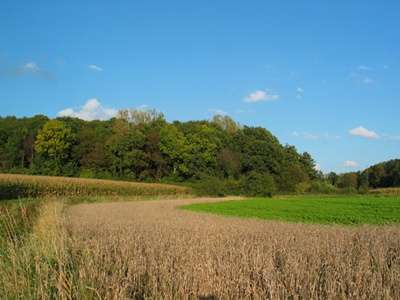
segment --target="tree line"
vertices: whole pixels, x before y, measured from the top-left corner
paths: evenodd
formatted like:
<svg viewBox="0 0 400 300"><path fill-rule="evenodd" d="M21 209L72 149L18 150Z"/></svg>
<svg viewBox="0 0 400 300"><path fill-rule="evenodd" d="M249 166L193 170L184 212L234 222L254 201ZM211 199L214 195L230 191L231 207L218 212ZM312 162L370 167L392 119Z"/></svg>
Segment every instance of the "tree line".
<svg viewBox="0 0 400 300"><path fill-rule="evenodd" d="M376 164L360 172L352 172L341 174L337 174L332 172L325 176L325 179L333 186L344 189L363 191L370 189L394 187L400 187L400 159L396 159Z"/></svg>
<svg viewBox="0 0 400 300"><path fill-rule="evenodd" d="M294 146L283 145L266 128L242 126L227 116L216 115L211 120L180 122L181 121L167 122L163 114L155 110L121 110L115 118L105 121L86 121L75 118L61 118L51 119L42 115L26 118L6 117L0 118L0 171L35 174L135 180L140 181L175 182L190 182L209 192L222 193L223 189L251 194L270 194L277 191L295 192L304 189L319 176L313 159L307 152L299 153Z"/></svg>
<svg viewBox="0 0 400 300"><path fill-rule="evenodd" d="M309 152L299 153L294 146L281 144L267 129L259 127L242 126L227 116L216 115L210 120L179 122L181 121L167 122L163 114L155 110L144 110L128 109L120 111L115 118L105 121L86 121L76 118L67 117L51 119L42 115L26 118L0 117L0 172L8 172L60 176L69 176L91 178L125 179L138 181L188 183L207 194L228 194L270 195L276 192L302 193L306 192L329 193L344 191L361 191L374 188L400 186L400 159L375 165L361 172L338 174L332 172L324 175L315 169L315 163Z"/></svg>

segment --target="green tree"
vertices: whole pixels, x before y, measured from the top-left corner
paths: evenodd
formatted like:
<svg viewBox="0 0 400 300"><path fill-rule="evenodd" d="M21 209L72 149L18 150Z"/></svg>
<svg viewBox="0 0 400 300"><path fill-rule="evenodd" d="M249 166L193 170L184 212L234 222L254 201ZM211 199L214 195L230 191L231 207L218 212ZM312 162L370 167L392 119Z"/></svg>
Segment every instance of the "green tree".
<svg viewBox="0 0 400 300"><path fill-rule="evenodd" d="M189 143L184 135L176 126L172 125L168 125L161 130L160 135L160 150L163 155L167 158L167 162L172 172L171 176L183 179L187 177L189 172Z"/></svg>
<svg viewBox="0 0 400 300"><path fill-rule="evenodd" d="M35 146L35 150L41 158L41 163L44 163L48 168L50 174L56 175L61 174L63 168L67 162L71 154L71 149L74 142L75 138L70 128L66 126L64 122L57 120L52 120L47 122L39 132L36 139Z"/></svg>
<svg viewBox="0 0 400 300"><path fill-rule="evenodd" d="M342 188L350 190L356 190L358 187L358 174L354 172L350 173L346 173L339 176L338 185L341 189Z"/></svg>
<svg viewBox="0 0 400 300"><path fill-rule="evenodd" d="M211 121L213 123L218 126L223 130L227 132L228 134L232 135L236 133L240 128L240 125L236 122L230 117L225 115L221 115L217 114L218 115L214 115Z"/></svg>

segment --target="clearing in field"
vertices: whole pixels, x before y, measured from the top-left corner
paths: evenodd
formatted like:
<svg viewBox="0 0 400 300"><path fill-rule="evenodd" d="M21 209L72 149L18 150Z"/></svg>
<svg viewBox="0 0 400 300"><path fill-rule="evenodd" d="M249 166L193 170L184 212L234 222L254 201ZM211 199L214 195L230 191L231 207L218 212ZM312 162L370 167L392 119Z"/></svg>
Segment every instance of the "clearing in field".
<svg viewBox="0 0 400 300"><path fill-rule="evenodd" d="M321 196L295 196L275 199L265 198L260 198L238 201L229 201L209 203L197 203L182 207L184 209L201 212L240 217L279 220L293 222L332 224L383 224L400 223L400 196L394 196L381 197L371 196L337 196L333 197Z"/></svg>

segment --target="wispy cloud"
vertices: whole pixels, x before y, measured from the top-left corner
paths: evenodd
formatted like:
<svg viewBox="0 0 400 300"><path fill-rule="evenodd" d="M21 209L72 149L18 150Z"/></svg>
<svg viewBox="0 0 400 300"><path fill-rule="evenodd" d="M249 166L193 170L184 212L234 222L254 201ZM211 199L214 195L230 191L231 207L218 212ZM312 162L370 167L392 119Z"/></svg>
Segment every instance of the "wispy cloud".
<svg viewBox="0 0 400 300"><path fill-rule="evenodd" d="M254 103L272 101L279 100L280 96L278 94L274 93L267 89L268 90L257 90L251 93L247 96L245 97L244 101L248 103Z"/></svg>
<svg viewBox="0 0 400 300"><path fill-rule="evenodd" d="M356 161L350 160L346 160L343 164L344 167L350 168L354 168L358 167L358 163Z"/></svg>
<svg viewBox="0 0 400 300"><path fill-rule="evenodd" d="M379 137L379 135L374 131L368 129L362 126L360 126L349 130L349 134L355 136L357 136L369 139L378 139Z"/></svg>
<svg viewBox="0 0 400 300"><path fill-rule="evenodd" d="M107 108L102 105L97 99L93 98L88 100L84 105L77 110L71 108L67 108L61 111L57 115L60 117L73 117L78 118L89 121L94 120L107 120L117 115L118 110L111 108Z"/></svg>
<svg viewBox="0 0 400 300"><path fill-rule="evenodd" d="M336 140L342 138L338 135L333 135L329 133L324 133L322 134L318 133L302 132L294 131L293 133L292 131L292 136L308 140Z"/></svg>
<svg viewBox="0 0 400 300"><path fill-rule="evenodd" d="M369 66L365 65L361 65L357 67L355 71L350 72L349 77L352 80L358 83L369 85L376 83L376 80L370 76L373 70L373 68Z"/></svg>
<svg viewBox="0 0 400 300"><path fill-rule="evenodd" d="M40 71L40 69L37 64L38 63L33 62L29 62L27 63L23 66L22 66L21 70L23 70L29 72L33 72L35 73Z"/></svg>
<svg viewBox="0 0 400 300"><path fill-rule="evenodd" d="M12 76L10 77L17 76L28 76L26 75L36 76L47 80L51 80L55 79L55 76L50 72L39 66L36 62L32 61L29 61L21 66L12 68L4 69L0 71L1 74L7 76Z"/></svg>
<svg viewBox="0 0 400 300"><path fill-rule="evenodd" d="M102 69L100 66L93 64L89 65L88 64L88 68L94 71L101 72L103 71L103 67Z"/></svg>

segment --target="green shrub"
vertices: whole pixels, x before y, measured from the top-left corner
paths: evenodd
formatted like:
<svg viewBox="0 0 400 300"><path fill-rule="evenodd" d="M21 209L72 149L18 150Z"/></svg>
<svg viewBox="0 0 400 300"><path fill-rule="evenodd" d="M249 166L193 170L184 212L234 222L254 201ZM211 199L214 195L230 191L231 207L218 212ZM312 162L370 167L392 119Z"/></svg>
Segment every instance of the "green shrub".
<svg viewBox="0 0 400 300"><path fill-rule="evenodd" d="M94 171L90 169L83 169L80 173L79 177L82 178L94 178L96 177Z"/></svg>
<svg viewBox="0 0 400 300"><path fill-rule="evenodd" d="M338 188L327 182L323 181L313 181L311 184L310 191L311 193L324 194L331 194L336 193L338 192Z"/></svg>
<svg viewBox="0 0 400 300"><path fill-rule="evenodd" d="M295 188L295 192L299 194L303 194L309 191L310 191L311 187L311 183L308 181L304 181L306 182L301 182L297 184L296 184Z"/></svg>
<svg viewBox="0 0 400 300"><path fill-rule="evenodd" d="M243 180L243 193L248 196L262 196L271 197L276 191L276 185L274 179L271 175L267 174L262 174L254 172L250 172Z"/></svg>
<svg viewBox="0 0 400 300"><path fill-rule="evenodd" d="M224 181L216 177L208 176L203 176L202 178L195 182L189 185L194 189L196 195L203 196L213 196L222 197L226 195L227 191L226 186Z"/></svg>

